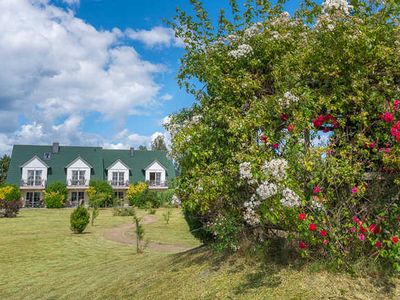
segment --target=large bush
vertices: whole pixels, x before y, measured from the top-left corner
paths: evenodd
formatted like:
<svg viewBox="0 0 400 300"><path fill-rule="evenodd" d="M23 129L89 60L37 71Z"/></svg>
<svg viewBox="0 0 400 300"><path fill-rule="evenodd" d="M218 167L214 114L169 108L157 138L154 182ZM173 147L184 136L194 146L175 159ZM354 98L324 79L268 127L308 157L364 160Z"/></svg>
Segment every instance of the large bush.
<svg viewBox="0 0 400 300"><path fill-rule="evenodd" d="M79 233L77 234L83 233L89 223L90 219L90 215L87 209L83 206L80 206L73 210L71 214L70 219L70 229L75 233Z"/></svg>
<svg viewBox="0 0 400 300"><path fill-rule="evenodd" d="M0 187L0 216L9 218L16 217L19 211L22 206L20 189L15 185L4 185Z"/></svg>
<svg viewBox="0 0 400 300"><path fill-rule="evenodd" d="M190 222L203 237L212 237L218 248L235 250L248 244L255 248L276 238L286 241L281 244L308 257L331 257L340 264L352 262L360 258L373 258L383 263L387 262L400 271L398 238L400 214L399 198L400 144L400 81L400 31L399 26L400 4L396 1L351 1L351 6L345 1L326 0L321 6L309 0L292 16L282 10L282 5L274 5L268 1L250 1L243 15L233 0L233 22L222 14L216 28L198 1L193 1L197 18L189 17L184 11L179 13L173 26L178 36L187 44L178 81L199 100L194 106L173 116L167 126L172 136L172 154L182 169L177 192Z"/></svg>
<svg viewBox="0 0 400 300"><path fill-rule="evenodd" d="M44 196L44 201L47 208L60 208L64 206L66 202L68 193L67 187L65 183L58 182L54 182L54 183L48 185L48 186L45 191Z"/></svg>
<svg viewBox="0 0 400 300"><path fill-rule="evenodd" d="M87 191L89 199L89 203L93 206L100 207L111 207L113 204L113 197L112 199L113 191L112 186L107 182L100 180L91 180L89 184L89 187Z"/></svg>
<svg viewBox="0 0 400 300"><path fill-rule="evenodd" d="M139 199L143 193L146 193L148 189L148 185L146 183L142 182L137 182L139 183L134 183L130 184L128 189L126 193L126 197L128 200L130 205L135 206L139 206L138 203L140 203L140 199Z"/></svg>

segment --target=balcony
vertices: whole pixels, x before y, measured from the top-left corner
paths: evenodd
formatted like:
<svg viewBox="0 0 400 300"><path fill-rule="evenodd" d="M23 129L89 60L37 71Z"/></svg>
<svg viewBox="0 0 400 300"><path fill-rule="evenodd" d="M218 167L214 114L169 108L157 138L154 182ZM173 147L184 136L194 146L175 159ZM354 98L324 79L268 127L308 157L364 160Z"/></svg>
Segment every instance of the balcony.
<svg viewBox="0 0 400 300"><path fill-rule="evenodd" d="M113 181L109 181L109 183L112 187L116 189L119 188L128 188L130 183L128 179L127 181L111 180Z"/></svg>
<svg viewBox="0 0 400 300"><path fill-rule="evenodd" d="M83 187L88 187L88 180L86 179L69 179L68 181L67 179L67 184L68 188Z"/></svg>
<svg viewBox="0 0 400 300"><path fill-rule="evenodd" d="M46 186L46 180L42 179L32 179L34 180L29 179L27 180L21 180L20 184L20 188L25 189L44 189Z"/></svg>
<svg viewBox="0 0 400 300"><path fill-rule="evenodd" d="M167 181L163 181L149 180L151 181L147 181L147 183L149 187L149 189L168 189L168 185Z"/></svg>

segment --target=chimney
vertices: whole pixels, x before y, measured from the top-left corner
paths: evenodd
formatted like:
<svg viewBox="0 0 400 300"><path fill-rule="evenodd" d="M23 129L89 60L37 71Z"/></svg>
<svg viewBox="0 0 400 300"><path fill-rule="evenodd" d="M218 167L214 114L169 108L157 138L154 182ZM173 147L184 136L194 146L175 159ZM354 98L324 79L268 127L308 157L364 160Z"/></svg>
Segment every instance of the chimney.
<svg viewBox="0 0 400 300"><path fill-rule="evenodd" d="M60 149L60 144L57 142L53 142L52 151L52 153L59 153Z"/></svg>
<svg viewBox="0 0 400 300"><path fill-rule="evenodd" d="M130 157L133 157L134 155L134 148L132 147L130 147Z"/></svg>

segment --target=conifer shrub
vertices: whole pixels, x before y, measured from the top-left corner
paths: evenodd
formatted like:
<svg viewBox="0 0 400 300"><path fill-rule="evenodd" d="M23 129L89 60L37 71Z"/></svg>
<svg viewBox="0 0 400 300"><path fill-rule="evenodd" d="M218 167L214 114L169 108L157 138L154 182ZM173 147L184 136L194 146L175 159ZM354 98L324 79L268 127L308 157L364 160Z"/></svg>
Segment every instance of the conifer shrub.
<svg viewBox="0 0 400 300"><path fill-rule="evenodd" d="M79 206L71 213L70 220L70 229L75 233L79 234L83 233L90 221L90 215L87 209L83 206Z"/></svg>

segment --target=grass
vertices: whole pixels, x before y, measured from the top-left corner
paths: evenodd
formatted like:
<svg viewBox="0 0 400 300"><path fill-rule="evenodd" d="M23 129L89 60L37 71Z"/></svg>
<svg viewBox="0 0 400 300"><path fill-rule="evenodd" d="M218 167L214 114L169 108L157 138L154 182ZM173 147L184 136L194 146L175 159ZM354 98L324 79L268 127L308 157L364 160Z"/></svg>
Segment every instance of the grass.
<svg viewBox="0 0 400 300"><path fill-rule="evenodd" d="M103 230L131 222L132 217L113 217L111 210L102 210L94 226L88 226L87 234L75 235L69 231L69 216L72 210L33 210L25 209L16 219L0 219L0 299L200 299L400 299L399 281L395 279L386 280L370 277L354 278L348 275L314 271L306 266L290 267L273 264L258 264L250 263L243 258L233 258L225 259L211 253L192 238L179 210L173 209L170 224L166 225L162 217L163 209L157 211L158 222L145 225L145 238L155 242L172 243L198 248L182 253L174 254L147 251L143 254L135 254L134 246L117 243L103 239ZM145 211L139 211L138 215L144 215Z"/></svg>

